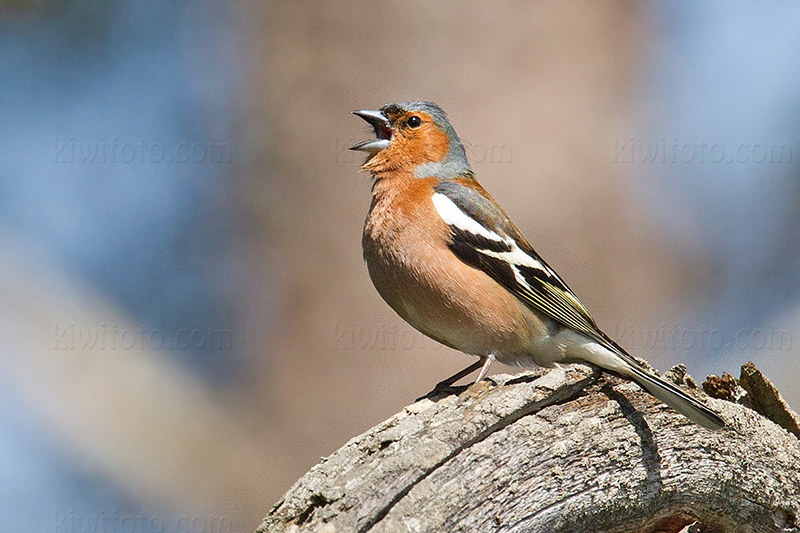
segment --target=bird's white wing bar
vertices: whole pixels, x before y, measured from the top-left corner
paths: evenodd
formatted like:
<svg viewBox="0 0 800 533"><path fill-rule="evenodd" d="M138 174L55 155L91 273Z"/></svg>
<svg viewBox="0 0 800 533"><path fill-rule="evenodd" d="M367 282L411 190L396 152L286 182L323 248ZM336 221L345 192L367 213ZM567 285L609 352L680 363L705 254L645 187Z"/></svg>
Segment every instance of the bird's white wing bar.
<svg viewBox="0 0 800 533"><path fill-rule="evenodd" d="M469 232L494 241L504 241L508 242L508 238L503 238L495 232L486 228L480 223L460 209L449 197L441 193L437 192L433 194L432 200L439 215L446 224L457 227L463 231Z"/></svg>

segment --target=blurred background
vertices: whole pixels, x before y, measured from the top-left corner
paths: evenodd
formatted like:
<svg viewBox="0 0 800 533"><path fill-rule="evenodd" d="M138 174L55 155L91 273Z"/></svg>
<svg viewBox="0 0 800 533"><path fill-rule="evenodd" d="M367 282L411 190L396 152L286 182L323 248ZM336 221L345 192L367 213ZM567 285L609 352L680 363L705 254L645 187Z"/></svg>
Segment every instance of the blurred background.
<svg viewBox="0 0 800 533"><path fill-rule="evenodd" d="M0 0L0 496L0 530L9 531L252 531L273 504L303 472L351 438L395 413L472 360L423 338L395 316L374 291L361 258L360 231L369 203L370 177L357 169L363 158L346 147L373 136L369 127L348 112L408 99L432 99L448 111L482 182L505 207L540 253L556 268L610 336L663 371L683 361L696 379L726 371L738 376L740 364L753 359L796 408L800 403L800 105L800 4L785 2L763 4L619 2L454 3L382 2L377 4L280 2Z"/></svg>

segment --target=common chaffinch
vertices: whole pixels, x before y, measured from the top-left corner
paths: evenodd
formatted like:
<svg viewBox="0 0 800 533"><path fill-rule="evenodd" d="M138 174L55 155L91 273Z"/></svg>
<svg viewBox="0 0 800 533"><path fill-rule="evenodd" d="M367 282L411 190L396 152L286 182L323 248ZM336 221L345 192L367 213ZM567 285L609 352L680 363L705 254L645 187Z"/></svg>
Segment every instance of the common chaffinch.
<svg viewBox="0 0 800 533"><path fill-rule="evenodd" d="M363 110L353 112L373 126L376 138L357 144L350 149L369 153L363 168L373 176L372 199L363 234L363 252L373 284L384 300L407 322L422 333L443 344L479 358L477 362L443 382L451 384L479 368L478 382L485 377L493 360L524 367L553 366L557 363L589 363L634 382L668 405L703 427L716 430L724 426L723 420L708 407L644 367L598 328L590 314L555 271L538 255L501 207L477 181L461 142L442 109L431 102L412 101L387 105L376 111Z"/></svg>

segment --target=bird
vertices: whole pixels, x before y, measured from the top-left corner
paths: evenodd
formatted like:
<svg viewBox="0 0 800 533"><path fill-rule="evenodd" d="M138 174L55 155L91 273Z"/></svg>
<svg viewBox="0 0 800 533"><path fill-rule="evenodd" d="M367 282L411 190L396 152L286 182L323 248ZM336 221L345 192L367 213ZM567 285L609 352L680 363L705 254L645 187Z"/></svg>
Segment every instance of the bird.
<svg viewBox="0 0 800 533"><path fill-rule="evenodd" d="M439 384L450 385L480 368L476 383L484 379L493 361L520 367L552 367L562 363L586 363L631 381L702 427L717 431L725 426L724 420L707 406L648 369L600 330L592 316L569 287L532 247L497 201L479 184L467 158L464 146L443 110L433 102L413 101L387 104L378 110L358 110L352 112L373 127L375 138L357 144L349 149L368 153L362 167L372 178L371 201L362 236L363 255L372 283L385 302L410 325L435 341L478 358L477 362Z"/></svg>

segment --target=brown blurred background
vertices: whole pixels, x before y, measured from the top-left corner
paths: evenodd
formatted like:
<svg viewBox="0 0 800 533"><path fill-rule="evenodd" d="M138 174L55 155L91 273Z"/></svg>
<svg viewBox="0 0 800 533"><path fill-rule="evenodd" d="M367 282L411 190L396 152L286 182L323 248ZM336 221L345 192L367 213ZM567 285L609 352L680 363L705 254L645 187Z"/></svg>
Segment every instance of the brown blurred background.
<svg viewBox="0 0 800 533"><path fill-rule="evenodd" d="M0 108L6 127L0 220L2 315L6 332L0 347L5 442L0 442L2 519L20 530L77 531L92 520L134 521L138 532L180 527L193 531L249 531L299 475L351 438L388 417L473 360L424 338L402 322L374 292L361 259L360 234L369 201L370 177L358 169L363 157L346 149L373 133L349 111L410 99L434 100L445 109L466 145L475 171L539 251L579 295L605 331L662 371L683 361L695 377L732 372L752 358L797 406L800 264L797 117L800 82L793 66L800 9L777 3L769 13L717 3L695 8L636 2L435 3L177 2L121 6L98 1L76 5L43 1L0 3ZM115 163L84 155L98 145L117 154ZM118 338L116 344L82 341L91 333ZM142 331L142 342L127 346L123 332ZM152 151L155 143L175 159L168 164Z"/></svg>

